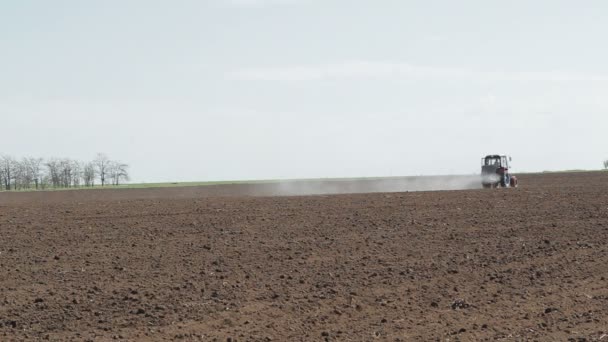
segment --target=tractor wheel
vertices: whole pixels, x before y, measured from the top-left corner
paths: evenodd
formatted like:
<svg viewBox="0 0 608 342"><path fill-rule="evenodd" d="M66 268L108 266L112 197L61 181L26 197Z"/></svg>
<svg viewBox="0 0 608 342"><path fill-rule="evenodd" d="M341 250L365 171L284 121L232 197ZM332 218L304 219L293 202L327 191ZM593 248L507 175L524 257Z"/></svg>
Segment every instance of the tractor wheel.
<svg viewBox="0 0 608 342"><path fill-rule="evenodd" d="M516 188L514 187L518 187L518 182L517 177L513 176L510 179L510 186Z"/></svg>

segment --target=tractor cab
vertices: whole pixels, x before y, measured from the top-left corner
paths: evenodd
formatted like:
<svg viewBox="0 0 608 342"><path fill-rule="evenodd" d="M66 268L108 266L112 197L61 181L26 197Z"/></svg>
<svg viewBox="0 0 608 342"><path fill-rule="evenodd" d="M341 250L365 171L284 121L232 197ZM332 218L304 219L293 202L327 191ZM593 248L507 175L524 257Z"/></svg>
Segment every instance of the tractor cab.
<svg viewBox="0 0 608 342"><path fill-rule="evenodd" d="M507 168L508 170L508 163L511 158L506 156L494 155L489 155L483 158L482 159L482 166L501 167Z"/></svg>
<svg viewBox="0 0 608 342"><path fill-rule="evenodd" d="M484 188L507 187L517 187L517 178L511 175L509 171L511 158L503 155L489 155L481 159L482 168L481 168L482 184Z"/></svg>

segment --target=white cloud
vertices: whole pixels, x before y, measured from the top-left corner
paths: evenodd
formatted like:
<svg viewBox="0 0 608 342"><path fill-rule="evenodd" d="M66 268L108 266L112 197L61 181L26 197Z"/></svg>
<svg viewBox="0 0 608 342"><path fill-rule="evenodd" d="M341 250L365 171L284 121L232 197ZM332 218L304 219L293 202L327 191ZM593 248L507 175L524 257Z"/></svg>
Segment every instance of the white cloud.
<svg viewBox="0 0 608 342"><path fill-rule="evenodd" d="M415 65L407 63L355 61L331 64L257 68L248 68L236 70L228 73L227 78L236 80L287 81L308 81L338 79L378 78L409 79L462 79L496 81L546 81L555 82L578 81L608 81L608 75L557 71L532 72L528 71L521 72L505 71L484 71L461 68L427 66Z"/></svg>

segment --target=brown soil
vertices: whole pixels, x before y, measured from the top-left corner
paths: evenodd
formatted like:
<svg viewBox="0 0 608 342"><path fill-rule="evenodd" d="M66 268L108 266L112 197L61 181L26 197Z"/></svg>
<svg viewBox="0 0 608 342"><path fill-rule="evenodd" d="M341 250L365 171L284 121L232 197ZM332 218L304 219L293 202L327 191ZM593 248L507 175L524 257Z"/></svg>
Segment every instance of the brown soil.
<svg viewBox="0 0 608 342"><path fill-rule="evenodd" d="M243 197L233 190L172 189L0 194L0 340L100 340L307 341L526 340L608 340L608 242L608 173L520 175L521 188L513 189L336 195L289 197ZM250 189L243 194L262 194Z"/></svg>

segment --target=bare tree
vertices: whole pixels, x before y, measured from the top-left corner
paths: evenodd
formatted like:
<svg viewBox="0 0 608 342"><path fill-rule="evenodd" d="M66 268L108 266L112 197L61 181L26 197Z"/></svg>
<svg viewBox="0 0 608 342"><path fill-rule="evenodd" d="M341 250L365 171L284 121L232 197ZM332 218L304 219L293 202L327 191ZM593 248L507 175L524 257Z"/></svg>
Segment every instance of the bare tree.
<svg viewBox="0 0 608 342"><path fill-rule="evenodd" d="M124 163L118 163L117 169L116 180L116 185L120 185L122 181L126 182L130 181L129 169L129 165Z"/></svg>
<svg viewBox="0 0 608 342"><path fill-rule="evenodd" d="M73 161L69 159L63 159L59 162L60 172L59 170L61 182L61 186L65 188L69 188L75 186L80 182L76 179L79 177L78 170L79 167L77 162Z"/></svg>
<svg viewBox="0 0 608 342"><path fill-rule="evenodd" d="M22 161L15 160L13 170L14 177L13 188L14 190L23 189L28 189L31 185L32 181L32 177L28 171L27 162L24 158Z"/></svg>
<svg viewBox="0 0 608 342"><path fill-rule="evenodd" d="M97 174L99 176L101 183L102 187L105 186L106 180L111 162L107 156L105 154L99 153L96 158L93 162L96 168Z"/></svg>
<svg viewBox="0 0 608 342"><path fill-rule="evenodd" d="M117 164L115 161L110 161L108 165L107 174L107 179L108 177L111 185L115 185L116 184Z"/></svg>
<svg viewBox="0 0 608 342"><path fill-rule="evenodd" d="M85 164L83 168L83 174L82 172L83 177L84 185L88 187L93 187L95 183L96 173L96 168L94 164L95 163L90 162L86 164Z"/></svg>
<svg viewBox="0 0 608 342"><path fill-rule="evenodd" d="M41 176L40 183L40 189L45 190L51 185L51 181L50 176L46 173L43 172Z"/></svg>
<svg viewBox="0 0 608 342"><path fill-rule="evenodd" d="M61 168L60 163L58 160L54 159L50 159L44 164L47 168L47 176L48 182L51 186L56 188L61 186Z"/></svg>
<svg viewBox="0 0 608 342"><path fill-rule="evenodd" d="M129 181L130 179L128 171L129 166L127 164L115 161L112 161L109 166L108 171L109 176L111 179L111 183L116 186L120 185L122 181Z"/></svg>
<svg viewBox="0 0 608 342"><path fill-rule="evenodd" d="M43 177L42 172L41 166L43 162L43 158L28 158L27 161L27 166L28 168L36 189L39 189L42 178Z"/></svg>
<svg viewBox="0 0 608 342"><path fill-rule="evenodd" d="M58 164L59 170L58 168L59 180L59 186L62 187L66 188L70 187L71 183L71 164L69 160L63 159L64 160L59 160Z"/></svg>
<svg viewBox="0 0 608 342"><path fill-rule="evenodd" d="M604 169L608 169L608 159L603 162L604 168Z"/></svg>
<svg viewBox="0 0 608 342"><path fill-rule="evenodd" d="M0 159L0 167L3 171L3 177L2 182L4 187L7 191L11 190L11 187L13 184L15 161L12 157L8 156L2 156Z"/></svg>
<svg viewBox="0 0 608 342"><path fill-rule="evenodd" d="M71 166L72 172L71 174L72 178L71 182L74 187L79 187L82 185L83 175L83 165L81 162L74 160L71 161Z"/></svg>

